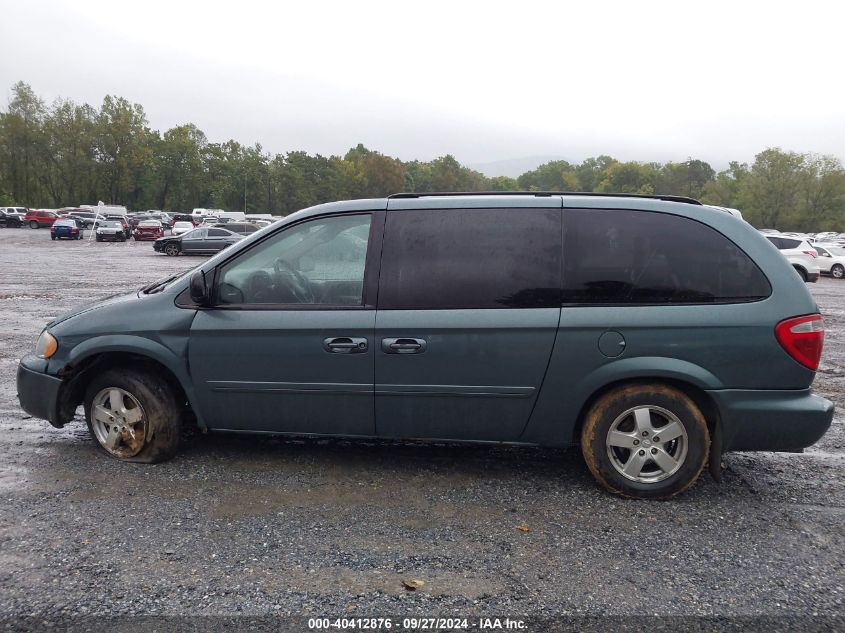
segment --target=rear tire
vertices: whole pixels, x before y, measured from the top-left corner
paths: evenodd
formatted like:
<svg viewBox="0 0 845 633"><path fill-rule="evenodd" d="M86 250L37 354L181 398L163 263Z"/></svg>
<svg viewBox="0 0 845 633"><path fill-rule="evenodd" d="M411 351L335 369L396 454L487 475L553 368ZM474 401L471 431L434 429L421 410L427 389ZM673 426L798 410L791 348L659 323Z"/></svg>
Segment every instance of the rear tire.
<svg viewBox="0 0 845 633"><path fill-rule="evenodd" d="M642 499L667 499L683 492L694 484L707 462L710 442L710 437L706 421L695 403L681 391L660 383L621 386L602 396L586 414L581 440L582 453L589 469L596 479L610 492L626 497Z"/></svg>
<svg viewBox="0 0 845 633"><path fill-rule="evenodd" d="M109 455L122 461L153 463L169 459L178 451L181 433L180 416L180 406L172 388L165 382L147 370L132 370L114 367L93 378L86 391L84 405L87 424L92 438L99 448Z"/></svg>
<svg viewBox="0 0 845 633"><path fill-rule="evenodd" d="M795 267L795 269L798 274L801 278L803 282L807 283L808 281L808 276L806 271L800 268Z"/></svg>
<svg viewBox="0 0 845 633"><path fill-rule="evenodd" d="M835 264L831 269L831 274L835 279L841 279L845 278L845 268L840 264Z"/></svg>
<svg viewBox="0 0 845 633"><path fill-rule="evenodd" d="M51 240L54 241L56 240L56 236L55 235L51 235Z"/></svg>

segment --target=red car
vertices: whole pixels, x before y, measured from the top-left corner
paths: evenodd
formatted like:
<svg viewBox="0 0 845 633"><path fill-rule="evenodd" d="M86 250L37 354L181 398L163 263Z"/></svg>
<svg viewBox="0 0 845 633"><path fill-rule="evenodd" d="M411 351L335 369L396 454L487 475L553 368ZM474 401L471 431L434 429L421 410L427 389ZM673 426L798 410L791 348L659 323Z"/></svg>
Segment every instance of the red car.
<svg viewBox="0 0 845 633"><path fill-rule="evenodd" d="M164 236L164 232L161 221L155 220L145 220L138 223L133 235L136 241L150 240L153 241Z"/></svg>
<svg viewBox="0 0 845 633"><path fill-rule="evenodd" d="M58 217L57 214L51 211L28 209L24 219L24 222L31 228L39 228L52 226L52 225Z"/></svg>

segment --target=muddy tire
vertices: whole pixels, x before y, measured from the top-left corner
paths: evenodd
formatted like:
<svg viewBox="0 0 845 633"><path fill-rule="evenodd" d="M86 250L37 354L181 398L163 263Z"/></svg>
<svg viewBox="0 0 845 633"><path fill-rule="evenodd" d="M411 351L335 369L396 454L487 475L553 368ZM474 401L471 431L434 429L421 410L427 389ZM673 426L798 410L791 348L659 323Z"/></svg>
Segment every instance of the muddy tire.
<svg viewBox="0 0 845 633"><path fill-rule="evenodd" d="M668 499L686 490L694 484L707 462L710 442L708 427L702 413L691 399L679 390L659 383L624 386L613 390L601 397L586 414L581 437L582 453L589 469L598 481L609 491L622 496L643 499Z"/></svg>
<svg viewBox="0 0 845 633"><path fill-rule="evenodd" d="M143 370L109 369L91 379L85 394L84 407L89 431L95 443L107 454L123 461L153 463L169 459L178 451L181 433L180 422L181 408L171 386L151 372Z"/></svg>

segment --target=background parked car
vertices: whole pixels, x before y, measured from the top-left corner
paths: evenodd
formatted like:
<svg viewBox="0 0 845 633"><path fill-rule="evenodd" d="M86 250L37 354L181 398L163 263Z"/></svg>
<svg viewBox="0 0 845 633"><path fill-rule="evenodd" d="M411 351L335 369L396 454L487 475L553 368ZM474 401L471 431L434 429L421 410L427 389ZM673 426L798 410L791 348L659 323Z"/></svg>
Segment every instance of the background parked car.
<svg viewBox="0 0 845 633"><path fill-rule="evenodd" d="M25 218L28 211L25 207L0 207L0 212L4 212L6 217L13 216L19 219L22 225L24 224Z"/></svg>
<svg viewBox="0 0 845 633"><path fill-rule="evenodd" d="M129 222L128 217L124 215L114 214L106 215L106 220L114 221L118 221L122 223L125 238L129 238L132 232L130 226Z"/></svg>
<svg viewBox="0 0 845 633"><path fill-rule="evenodd" d="M139 222L133 233L135 241L156 240L164 235L162 223L157 220L150 219Z"/></svg>
<svg viewBox="0 0 845 633"><path fill-rule="evenodd" d="M74 210L65 217L68 217L78 219L84 223L84 228L96 228L100 223L106 219L104 216L94 212L86 210Z"/></svg>
<svg viewBox="0 0 845 633"><path fill-rule="evenodd" d="M50 228L51 240L64 239L71 239L75 240L82 239L83 235L83 229L80 222L70 218L58 218Z"/></svg>
<svg viewBox="0 0 845 633"><path fill-rule="evenodd" d="M819 265L817 261L817 253L813 247L805 240L793 237L787 237L782 235L766 234L765 237L776 246L792 265L805 282L815 282L818 280L820 273Z"/></svg>
<svg viewBox="0 0 845 633"><path fill-rule="evenodd" d="M190 231L194 229L194 225L192 221L188 220L189 221L177 221L173 226L171 230L173 236L181 235Z"/></svg>
<svg viewBox="0 0 845 633"><path fill-rule="evenodd" d="M22 217L12 212L7 211L4 209L0 209L0 227L5 228L21 228L23 225L23 221Z"/></svg>
<svg viewBox="0 0 845 633"><path fill-rule="evenodd" d="M841 279L845 278L845 248L837 244L822 243L818 243L813 245L819 256L817 259L821 274L828 274L837 279Z"/></svg>
<svg viewBox="0 0 845 633"><path fill-rule="evenodd" d="M124 223L119 220L103 220L95 230L95 237L96 241L116 241L125 242L127 238L124 229Z"/></svg>
<svg viewBox="0 0 845 633"><path fill-rule="evenodd" d="M254 224L246 222L229 222L225 223L218 223L211 226L218 228L224 228L232 232L245 236L247 236L259 230L259 227Z"/></svg>
<svg viewBox="0 0 845 633"><path fill-rule="evenodd" d="M173 220L174 224L178 222L188 222L192 224L192 226L196 226L199 222L190 214L178 214L178 213L171 216Z"/></svg>
<svg viewBox="0 0 845 633"><path fill-rule="evenodd" d="M35 229L39 228L52 226L58 216L55 212L29 209L24 219L26 224L31 228Z"/></svg>
<svg viewBox="0 0 845 633"><path fill-rule="evenodd" d="M222 228L212 227L208 228L201 226L180 236L170 236L156 240L154 248L157 252L161 252L171 256L175 256L181 253L190 254L211 254L216 253L241 240L243 236Z"/></svg>

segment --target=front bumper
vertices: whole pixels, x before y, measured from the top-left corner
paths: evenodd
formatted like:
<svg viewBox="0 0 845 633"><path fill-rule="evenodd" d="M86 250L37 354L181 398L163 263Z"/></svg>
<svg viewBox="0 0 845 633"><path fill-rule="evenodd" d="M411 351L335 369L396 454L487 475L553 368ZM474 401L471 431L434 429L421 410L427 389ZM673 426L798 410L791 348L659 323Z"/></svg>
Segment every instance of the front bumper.
<svg viewBox="0 0 845 633"><path fill-rule="evenodd" d="M53 426L62 426L58 414L58 401L62 380L46 373L47 361L34 355L26 355L19 363L17 374L17 392L21 408L34 417L48 420Z"/></svg>
<svg viewBox="0 0 845 633"><path fill-rule="evenodd" d="M719 411L724 451L796 451L816 443L830 427L834 413L834 404L828 400L812 393L810 389L800 390L716 390L706 392L714 399Z"/></svg>

